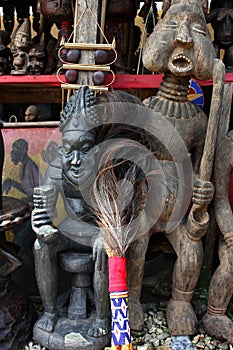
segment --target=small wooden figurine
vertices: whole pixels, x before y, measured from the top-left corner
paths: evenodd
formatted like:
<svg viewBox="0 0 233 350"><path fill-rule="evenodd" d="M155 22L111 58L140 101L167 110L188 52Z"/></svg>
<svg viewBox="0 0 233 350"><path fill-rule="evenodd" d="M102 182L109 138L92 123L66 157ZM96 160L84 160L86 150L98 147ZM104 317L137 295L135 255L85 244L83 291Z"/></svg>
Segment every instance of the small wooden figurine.
<svg viewBox="0 0 233 350"><path fill-rule="evenodd" d="M28 55L30 47L31 41L30 27L30 23L28 19L26 19L18 29L16 33L15 37L13 41L12 51L13 57L13 69L11 70L11 74L16 75L22 75L26 74L26 71L29 59L29 55Z"/></svg>
<svg viewBox="0 0 233 350"><path fill-rule="evenodd" d="M36 105L32 105L28 107L25 112L25 121L28 122L33 122L40 121L41 119L41 113L39 109Z"/></svg>
<svg viewBox="0 0 233 350"><path fill-rule="evenodd" d="M29 61L26 70L26 74L33 75L39 75L44 73L46 62L46 54L44 44L38 43L37 44L33 44L33 45L28 54L29 58Z"/></svg>

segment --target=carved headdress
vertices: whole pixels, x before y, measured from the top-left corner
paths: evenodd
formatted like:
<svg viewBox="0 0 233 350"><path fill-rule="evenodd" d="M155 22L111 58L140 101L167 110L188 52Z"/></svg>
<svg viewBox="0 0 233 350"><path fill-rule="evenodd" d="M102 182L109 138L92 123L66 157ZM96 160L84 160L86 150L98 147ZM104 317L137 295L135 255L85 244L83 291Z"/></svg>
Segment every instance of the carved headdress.
<svg viewBox="0 0 233 350"><path fill-rule="evenodd" d="M205 17L207 17L208 11L208 0L163 0L162 13L162 17L163 17L169 8L171 6L175 4L181 4L182 2L187 5L189 3L196 2L200 4L201 7L202 5L202 9Z"/></svg>
<svg viewBox="0 0 233 350"><path fill-rule="evenodd" d="M89 89L89 87L85 86L76 91L71 97L67 103L62 114L60 122L60 131L63 133L69 130L79 130L88 131L102 125L110 123L114 121L115 123L120 114L125 116L125 118L129 117L129 112L126 107L130 104L142 105L142 102L138 98L123 91L119 91L115 90L95 95L93 91ZM121 116L121 122L123 120Z"/></svg>
<svg viewBox="0 0 233 350"><path fill-rule="evenodd" d="M30 38L31 34L30 26L30 22L29 19L25 19L24 21L18 29L16 34L22 34L29 37L27 38Z"/></svg>
<svg viewBox="0 0 233 350"><path fill-rule="evenodd" d="M62 114L60 122L60 130L62 133L69 130L88 130L96 127L101 125L101 119L96 110L97 100L92 90L91 90L86 86L82 87L73 94L67 103Z"/></svg>

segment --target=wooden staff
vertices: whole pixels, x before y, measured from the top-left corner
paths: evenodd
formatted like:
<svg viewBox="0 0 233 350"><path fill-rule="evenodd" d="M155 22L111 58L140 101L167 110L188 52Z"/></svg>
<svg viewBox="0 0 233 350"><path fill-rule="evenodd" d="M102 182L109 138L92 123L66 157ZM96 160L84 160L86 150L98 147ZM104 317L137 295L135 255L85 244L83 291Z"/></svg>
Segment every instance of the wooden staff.
<svg viewBox="0 0 233 350"><path fill-rule="evenodd" d="M218 59L215 59L213 74L213 86L210 110L207 129L204 148L200 166L200 173L199 173L201 181L209 181L212 173L213 164L217 139L219 123L221 117L222 111L222 106L224 89L225 73L225 67L222 61Z"/></svg>

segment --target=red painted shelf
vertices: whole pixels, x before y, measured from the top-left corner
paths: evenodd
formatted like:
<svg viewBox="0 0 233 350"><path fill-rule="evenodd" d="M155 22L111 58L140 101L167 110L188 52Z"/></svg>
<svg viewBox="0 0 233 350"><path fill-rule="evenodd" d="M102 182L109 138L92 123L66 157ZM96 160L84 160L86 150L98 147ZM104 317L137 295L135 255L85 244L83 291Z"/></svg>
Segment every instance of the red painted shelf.
<svg viewBox="0 0 233 350"><path fill-rule="evenodd" d="M159 88L163 75L161 74L152 75L152 74L143 75L123 74L116 74L114 83L110 85L112 88L119 89L148 89ZM6 75L4 76L0 76L0 84L19 84L29 85L33 84L39 85L59 87L61 84L56 75L41 75L37 76L27 75L20 76L10 75ZM233 73L226 73L225 83L229 83L233 82ZM197 82L202 86L212 86L212 80L206 80ZM108 75L106 79L106 85L112 81L112 75ZM60 76L61 80L65 82L64 76Z"/></svg>

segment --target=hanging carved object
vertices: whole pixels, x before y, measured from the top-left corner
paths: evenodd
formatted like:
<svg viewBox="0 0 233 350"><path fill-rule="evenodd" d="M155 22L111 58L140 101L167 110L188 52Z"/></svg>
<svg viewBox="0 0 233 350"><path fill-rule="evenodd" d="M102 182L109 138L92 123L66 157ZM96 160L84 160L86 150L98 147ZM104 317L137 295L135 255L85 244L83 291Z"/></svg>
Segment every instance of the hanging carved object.
<svg viewBox="0 0 233 350"><path fill-rule="evenodd" d="M114 82L115 75L110 66L116 61L117 55L115 48L115 40L113 40L112 44L109 43L92 10L86 1L86 7L75 24L73 36L73 42L64 42L61 46L58 53L59 59L63 63L61 67L58 71L58 79L62 82L61 86L63 94L63 107L64 105L64 91L67 90L67 100L68 100L73 90L79 89L82 86L88 85L91 90L98 91L107 91L109 86ZM90 14L106 43L107 44L91 43L87 43L75 42L77 28L87 13ZM93 62L95 59L95 64L82 64L78 62L82 53L87 51L93 51ZM93 76L92 79L94 84L92 85L80 82L79 73L80 71L93 72ZM111 82L106 85L104 84L105 78L105 73L112 73L113 78ZM106 62L107 57L106 52L113 51L113 58L111 62ZM66 71L66 82L62 81L59 77L60 71ZM75 7L75 22L76 20L77 6ZM65 53L63 58L64 51Z"/></svg>

